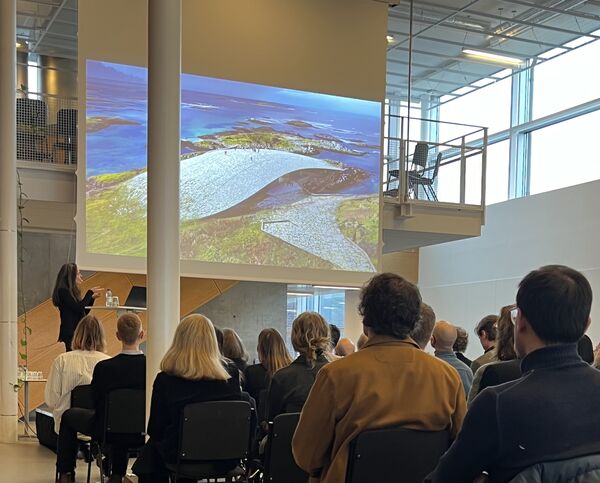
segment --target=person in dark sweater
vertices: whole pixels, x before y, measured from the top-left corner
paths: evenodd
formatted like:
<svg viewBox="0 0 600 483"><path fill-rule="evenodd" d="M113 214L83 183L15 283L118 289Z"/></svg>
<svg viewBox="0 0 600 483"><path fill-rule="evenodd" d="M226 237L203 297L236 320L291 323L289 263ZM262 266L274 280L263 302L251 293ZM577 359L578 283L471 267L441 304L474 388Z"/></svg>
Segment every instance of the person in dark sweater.
<svg viewBox="0 0 600 483"><path fill-rule="evenodd" d="M463 327L457 327L457 338L453 346L453 349L458 359L470 367L473 361L468 358L464 355L468 345L468 333Z"/></svg>
<svg viewBox="0 0 600 483"><path fill-rule="evenodd" d="M300 412L314 383L317 374L321 367L328 363L331 357L331 347L330 330L326 321L321 315L315 312L304 312L293 321L291 337L292 345L299 355L290 365L277 371L272 378L269 390L268 409L267 408L268 421L272 421L278 414Z"/></svg>
<svg viewBox="0 0 600 483"><path fill-rule="evenodd" d="M94 300L101 295L103 289L99 287L94 287L87 291L82 298L80 288L83 281L82 275L75 263L67 263L62 266L58 274L53 291L52 298L53 305L58 308L60 315L60 325L58 341L64 343L67 352L71 351L71 345L74 333L78 323L90 310L84 307L94 305Z"/></svg>
<svg viewBox="0 0 600 483"><path fill-rule="evenodd" d="M484 471L489 474L489 481L496 483L509 481L522 471L538 463L566 460L600 453L600 439L597 432L600 427L600 413L597 408L597 402L600 398L600 372L582 360L577 351L577 343L589 326L593 289L581 273L564 266L547 266L531 272L520 283L515 308L511 314L515 329L515 346L517 355L522 359L521 365L523 376L518 380L485 389L473 401L458 437L426 481L456 483L471 482Z"/></svg>
<svg viewBox="0 0 600 483"><path fill-rule="evenodd" d="M134 473L138 475L140 483L169 481L164 463L176 463L182 410L186 404L211 401L241 400L240 380L229 373L226 359L220 354L215 330L211 321L203 315L194 314L184 318L177 327L172 344L161 362L161 372L156 377L153 386L150 412L147 431L150 438L133 467ZM224 461L218 469L225 472L236 467L237 461Z"/></svg>
<svg viewBox="0 0 600 483"><path fill-rule="evenodd" d="M223 331L223 339L222 352L224 356L232 361L237 367L242 375L248 365L247 362L249 357L242 340L234 330L226 327Z"/></svg>
<svg viewBox="0 0 600 483"><path fill-rule="evenodd" d="M283 368L289 366L292 361L284 341L280 333L275 328L268 328L261 331L258 337L257 354L258 352L259 363L247 367L244 373L245 387L248 393L255 399L258 406L260 407L260 400L261 392L268 390L271 379L274 373Z"/></svg>
<svg viewBox="0 0 600 483"><path fill-rule="evenodd" d="M117 325L117 338L122 342L122 351L114 357L97 363L94 369L91 385L92 397L94 404L94 410L79 408L71 408L63 414L60 427L57 458L57 467L59 474L59 483L70 483L75 467L78 444L77 439L77 433L83 433L101 439L103 433L106 399L110 391L123 388L140 389L145 389L145 378L146 358L139 348L144 336L141 322L137 314L127 313L118 318ZM110 474L109 483L121 483L126 473L128 460L127 447L126 442L122 445L114 441L108 451Z"/></svg>

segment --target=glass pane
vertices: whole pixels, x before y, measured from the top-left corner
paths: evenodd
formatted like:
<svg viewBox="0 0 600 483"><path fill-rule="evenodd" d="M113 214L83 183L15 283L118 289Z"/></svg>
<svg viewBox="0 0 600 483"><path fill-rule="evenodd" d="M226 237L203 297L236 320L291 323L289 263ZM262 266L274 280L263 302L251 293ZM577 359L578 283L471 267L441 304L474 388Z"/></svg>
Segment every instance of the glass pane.
<svg viewBox="0 0 600 483"><path fill-rule="evenodd" d="M532 154L531 161L531 180L530 193L535 194L600 179L600 140L597 135L598 127L600 123L600 110L592 113L532 132L531 137Z"/></svg>
<svg viewBox="0 0 600 483"><path fill-rule="evenodd" d="M486 197L486 205L488 205L508 200L509 161L509 152L510 142L507 140L495 144L489 145L487 151Z"/></svg>
<svg viewBox="0 0 600 483"><path fill-rule="evenodd" d="M600 97L600 61L600 41L595 41L570 52L545 62L534 68L533 107L533 117L536 119Z"/></svg>

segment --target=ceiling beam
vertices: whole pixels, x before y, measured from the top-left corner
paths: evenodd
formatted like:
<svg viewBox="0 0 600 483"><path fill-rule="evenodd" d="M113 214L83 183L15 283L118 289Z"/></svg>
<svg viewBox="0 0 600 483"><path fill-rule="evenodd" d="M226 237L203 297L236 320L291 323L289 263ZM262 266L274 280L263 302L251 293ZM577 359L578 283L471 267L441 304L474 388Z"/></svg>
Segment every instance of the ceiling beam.
<svg viewBox="0 0 600 483"><path fill-rule="evenodd" d="M451 81L439 79L427 79L427 82L438 83L455 86L457 86L457 88L465 86L465 84L461 82ZM407 74L394 73L392 72L387 72L387 76L393 76L405 78L409 79ZM419 81L419 77L413 77L413 82L418 81Z"/></svg>
<svg viewBox="0 0 600 483"><path fill-rule="evenodd" d="M597 21L600 22L600 15L593 14L585 12L573 10L564 10L557 8L545 5L535 3L530 1L520 0L503 0L509 3L520 5L560 14Z"/></svg>
<svg viewBox="0 0 600 483"><path fill-rule="evenodd" d="M466 8L461 11L467 14L469 14L491 19L499 20L503 22L514 23L531 27L545 29L570 35L579 36L586 36L600 40L600 36L585 33L538 23L528 21L520 19L517 17L513 18L509 18L498 15L471 9L470 8ZM419 5L447 11L452 11L452 7L440 4L425 2L419 2Z"/></svg>
<svg viewBox="0 0 600 483"><path fill-rule="evenodd" d="M428 69L433 69L439 72L446 72L459 75L472 76L478 79L492 76L490 75L455 69L448 68L445 66L434 66L426 64L417 63L413 62L412 64L414 67ZM387 63L395 64L408 65L408 62L394 59L387 58Z"/></svg>
<svg viewBox="0 0 600 483"><path fill-rule="evenodd" d="M68 0L62 0L61 4L57 7L54 13L50 19L47 23L39 38L36 42L30 52L36 52L38 47L54 23L60 13L66 4Z"/></svg>

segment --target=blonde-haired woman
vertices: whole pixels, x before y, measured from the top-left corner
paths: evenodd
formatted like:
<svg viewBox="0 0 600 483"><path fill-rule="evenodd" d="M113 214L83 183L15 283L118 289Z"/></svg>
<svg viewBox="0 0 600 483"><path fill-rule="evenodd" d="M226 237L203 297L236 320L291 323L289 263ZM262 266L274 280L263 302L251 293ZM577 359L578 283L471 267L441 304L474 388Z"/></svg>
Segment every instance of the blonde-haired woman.
<svg viewBox="0 0 600 483"><path fill-rule="evenodd" d="M244 345L240 337L233 329L225 328L223 331L223 346L222 351L224 356L232 361L241 373L243 373L247 366L247 362L249 357Z"/></svg>
<svg viewBox="0 0 600 483"><path fill-rule="evenodd" d="M106 347L106 341L103 326L95 316L87 315L80 320L75 330L72 341L72 351L61 354L55 359L50 369L45 388L45 401L52 412L54 418L55 432L59 434L62 414L70 408L71 392L77 386L90 384L96 364L110 357L105 353Z"/></svg>
<svg viewBox="0 0 600 483"><path fill-rule="evenodd" d="M299 355L290 365L277 371L272 378L269 390L268 411L268 420L272 421L278 415L283 413L300 412L308 396L319 370L333 358L330 353L331 347L331 342L329 325L321 315L315 312L304 312L293 321L291 337L292 345Z"/></svg>
<svg viewBox="0 0 600 483"><path fill-rule="evenodd" d="M247 367L244 376L246 390L256 401L257 405L260 405L260 397L261 391L268 389L272 376L279 370L290 365L292 361L284 341L280 333L275 328L268 328L262 330L259 335L257 349L259 363Z"/></svg>
<svg viewBox="0 0 600 483"><path fill-rule="evenodd" d="M168 481L164 463L175 463L179 437L180 418L183 407L189 403L225 400L241 400L240 382L226 370L226 362L219 350L215 330L211 321L203 315L194 314L183 319L177 327L172 344L161 362L161 372L157 375L153 385L150 413L147 432L150 438L141 456L134 466L134 472L140 477L139 482L159 482ZM231 468L236 466L234 461Z"/></svg>

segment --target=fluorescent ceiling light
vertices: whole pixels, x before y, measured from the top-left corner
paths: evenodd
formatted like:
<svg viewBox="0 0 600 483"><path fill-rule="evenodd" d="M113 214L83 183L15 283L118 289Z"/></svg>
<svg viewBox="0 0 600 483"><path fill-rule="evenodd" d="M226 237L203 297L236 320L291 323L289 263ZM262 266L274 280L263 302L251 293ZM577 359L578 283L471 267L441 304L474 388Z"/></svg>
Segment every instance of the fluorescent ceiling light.
<svg viewBox="0 0 600 483"><path fill-rule="evenodd" d="M313 295L314 294L303 292L287 292L287 295L295 296L299 296L308 297Z"/></svg>
<svg viewBox="0 0 600 483"><path fill-rule="evenodd" d="M562 48L556 48L549 50L538 55L538 57L542 58L547 60L565 52L566 52L566 49Z"/></svg>
<svg viewBox="0 0 600 483"><path fill-rule="evenodd" d="M395 40L394 36L388 34L386 37L387 43L393 43Z"/></svg>
<svg viewBox="0 0 600 483"><path fill-rule="evenodd" d="M16 44L16 48L21 48L22 46L22 44L21 43L17 41Z"/></svg>
<svg viewBox="0 0 600 483"><path fill-rule="evenodd" d="M463 48L462 51L468 57L487 62L504 64L519 65L525 62L521 59L517 58L506 55L502 55L494 53L472 49L467 48Z"/></svg>
<svg viewBox="0 0 600 483"><path fill-rule="evenodd" d="M457 95L463 95L475 90L473 87L469 86L464 86L462 87L457 89L451 92L454 94Z"/></svg>
<svg viewBox="0 0 600 483"><path fill-rule="evenodd" d="M327 289L335 289L344 290L357 291L361 289L358 287L350 287L338 286L318 285L313 286L316 288Z"/></svg>

